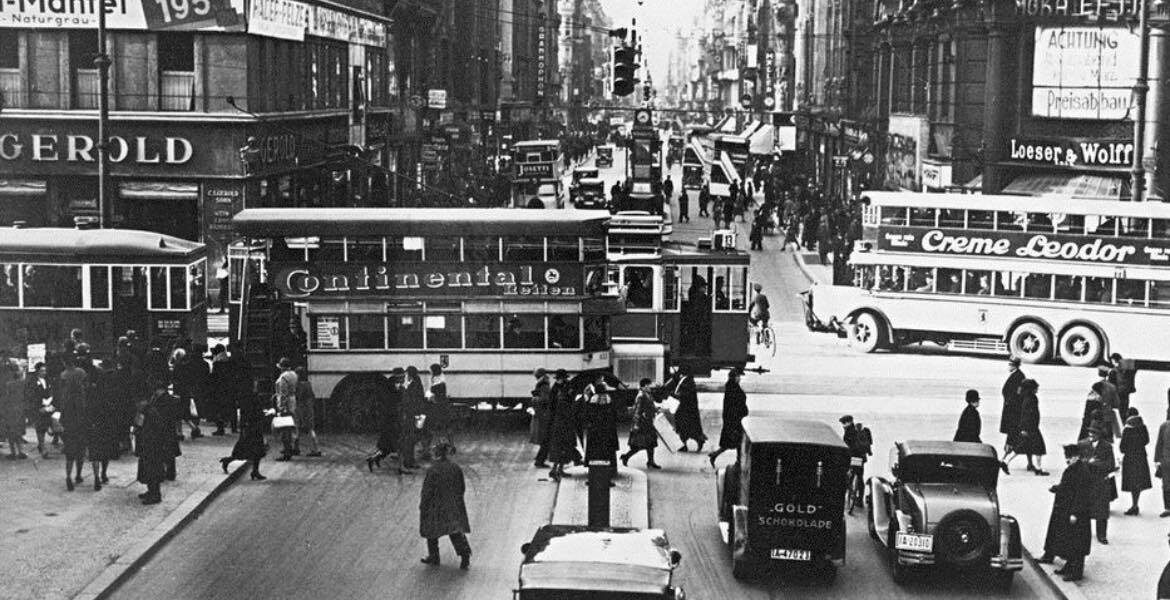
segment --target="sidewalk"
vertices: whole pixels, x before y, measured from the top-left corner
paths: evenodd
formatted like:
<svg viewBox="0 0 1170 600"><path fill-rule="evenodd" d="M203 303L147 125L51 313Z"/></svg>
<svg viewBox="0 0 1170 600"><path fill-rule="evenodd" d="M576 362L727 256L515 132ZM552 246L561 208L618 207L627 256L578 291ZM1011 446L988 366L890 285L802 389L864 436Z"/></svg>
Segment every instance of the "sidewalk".
<svg viewBox="0 0 1170 600"><path fill-rule="evenodd" d="M176 460L178 480L162 485L163 503L144 507L136 496L146 488L136 482L137 460L132 454L110 463L108 470L110 482L94 492L92 471L89 462L83 466L84 482L68 493L64 483L64 459L59 450L53 447L47 460L35 452L35 436L31 430L24 437L32 442L28 460L0 460L0 507L0 528L9 543L0 546L0 564L5 565L5 580L0 593L0 598L52 600L78 598L87 600L98 597L110 585L135 568L189 520L198 515L208 503L244 471L245 463L233 463L230 477L223 474L217 458L229 454L237 436L208 437L182 443L182 455Z"/></svg>

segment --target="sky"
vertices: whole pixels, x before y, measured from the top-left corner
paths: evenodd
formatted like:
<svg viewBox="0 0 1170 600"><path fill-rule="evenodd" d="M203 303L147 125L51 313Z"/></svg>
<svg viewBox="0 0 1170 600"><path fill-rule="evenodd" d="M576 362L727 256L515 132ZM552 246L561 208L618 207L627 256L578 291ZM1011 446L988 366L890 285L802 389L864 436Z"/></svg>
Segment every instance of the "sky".
<svg viewBox="0 0 1170 600"><path fill-rule="evenodd" d="M637 28L642 39L643 55L648 62L651 76L657 85L664 83L670 46L675 45L674 38L679 31L688 31L691 27L694 16L701 14L704 0L600 0L600 3L613 23L615 27L629 27L632 18L637 17Z"/></svg>

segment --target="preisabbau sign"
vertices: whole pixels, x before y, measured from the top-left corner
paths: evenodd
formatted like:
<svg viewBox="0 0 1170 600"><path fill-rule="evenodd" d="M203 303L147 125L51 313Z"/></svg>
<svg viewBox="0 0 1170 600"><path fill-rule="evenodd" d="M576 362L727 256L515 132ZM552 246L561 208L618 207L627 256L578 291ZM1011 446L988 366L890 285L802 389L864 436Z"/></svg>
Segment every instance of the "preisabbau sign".
<svg viewBox="0 0 1170 600"><path fill-rule="evenodd" d="M1033 68L1032 116L1066 119L1119 120L1128 117L1132 89L1136 80L1140 50L1140 34L1124 26L1100 27L1048 27L1036 26Z"/></svg>

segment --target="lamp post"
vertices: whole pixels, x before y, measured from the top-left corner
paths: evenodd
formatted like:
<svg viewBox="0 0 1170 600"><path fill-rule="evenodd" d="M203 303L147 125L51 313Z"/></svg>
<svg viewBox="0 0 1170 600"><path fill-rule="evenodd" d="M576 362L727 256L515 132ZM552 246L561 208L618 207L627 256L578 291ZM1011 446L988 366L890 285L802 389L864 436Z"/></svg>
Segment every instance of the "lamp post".
<svg viewBox="0 0 1170 600"><path fill-rule="evenodd" d="M97 152L98 156L98 228L104 228L106 224L106 212L110 209L112 218L112 208L109 204L108 175L107 169L108 157L108 105L109 71L111 60L106 51L106 7L105 2L101 2L98 11L98 33L97 38L98 52L94 59L94 63L97 68L99 81L98 106Z"/></svg>
<svg viewBox="0 0 1170 600"><path fill-rule="evenodd" d="M1131 172L1131 193L1133 202L1141 202L1144 198L1145 185L1144 152L1146 120L1146 101L1149 88L1149 72L1150 30L1148 22L1151 0L1142 0L1139 9L1139 24L1140 38L1139 61L1139 72L1135 83L1134 90L1136 109L1134 123L1134 148Z"/></svg>

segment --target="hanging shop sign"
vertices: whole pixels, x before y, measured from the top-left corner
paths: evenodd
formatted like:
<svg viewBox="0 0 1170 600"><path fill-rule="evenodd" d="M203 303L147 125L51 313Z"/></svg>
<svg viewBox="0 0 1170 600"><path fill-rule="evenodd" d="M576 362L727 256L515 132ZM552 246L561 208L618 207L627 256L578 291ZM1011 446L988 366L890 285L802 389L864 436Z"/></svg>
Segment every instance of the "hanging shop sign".
<svg viewBox="0 0 1170 600"><path fill-rule="evenodd" d="M1134 146L1132 141L1119 140L1115 141L1087 140L1039 140L1011 138L1009 142L1009 159L1016 162L1051 165L1070 168L1095 169L1102 168L1127 168L1132 165Z"/></svg>
<svg viewBox="0 0 1170 600"><path fill-rule="evenodd" d="M537 56L535 89L535 93L538 103L545 97L545 82L547 75L547 35L542 14L537 30Z"/></svg>
<svg viewBox="0 0 1170 600"><path fill-rule="evenodd" d="M1098 238L1086 240L1087 236L1024 232L976 232L966 229L927 229L911 227L883 225L878 241L878 250L935 254L1060 260L1122 265L1170 265L1170 243L1165 240L1151 240L1136 238Z"/></svg>
<svg viewBox="0 0 1170 600"><path fill-rule="evenodd" d="M1033 65L1032 116L1066 119L1120 120L1129 117L1132 90L1136 82L1140 52L1140 33L1125 27L1048 27L1036 26Z"/></svg>
<svg viewBox="0 0 1170 600"><path fill-rule="evenodd" d="M569 263L499 264L481 264L455 263L447 265L427 263L361 264L345 263L291 264L278 269L273 280L280 291L292 298L354 296L529 296L538 297L583 295L584 271L582 265Z"/></svg>
<svg viewBox="0 0 1170 600"><path fill-rule="evenodd" d="M238 31L243 29L244 0L1 0L0 5L0 28L64 28L79 29L96 28L98 24L98 6L105 6L107 27L112 30L222 31Z"/></svg>
<svg viewBox="0 0 1170 600"><path fill-rule="evenodd" d="M382 22L325 6L313 5L295 0L251 0L248 15L248 32L262 36L299 41L303 41L306 34L368 46L385 47L388 39L386 24ZM190 0L196 2L204 0Z"/></svg>
<svg viewBox="0 0 1170 600"><path fill-rule="evenodd" d="M952 184L952 165L927 159L923 161L921 172L922 176L923 191L930 191L944 189Z"/></svg>

